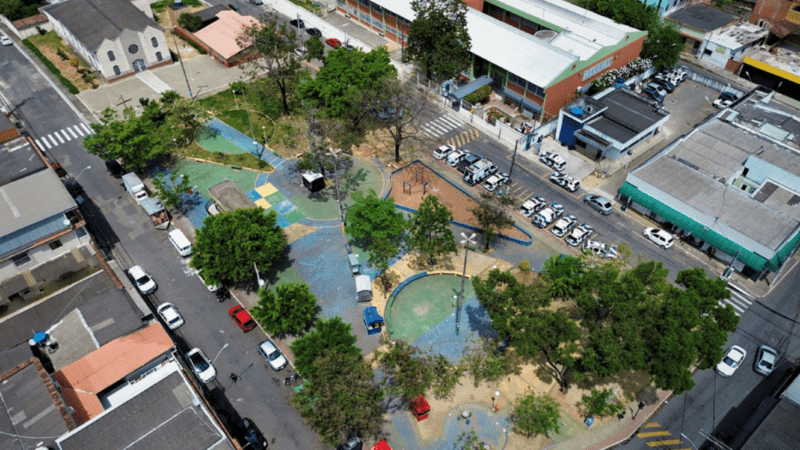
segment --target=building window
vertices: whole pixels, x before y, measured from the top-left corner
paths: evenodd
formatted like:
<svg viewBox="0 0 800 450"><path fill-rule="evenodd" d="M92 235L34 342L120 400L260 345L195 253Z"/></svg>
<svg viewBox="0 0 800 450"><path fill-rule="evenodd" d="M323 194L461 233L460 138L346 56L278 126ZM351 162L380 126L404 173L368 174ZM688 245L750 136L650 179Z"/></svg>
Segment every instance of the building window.
<svg viewBox="0 0 800 450"><path fill-rule="evenodd" d="M139 49L137 45L133 44L128 47L128 50L130 54L134 54L138 53Z"/></svg>
<svg viewBox="0 0 800 450"><path fill-rule="evenodd" d="M63 246L59 239L50 243L49 244L51 250L55 250Z"/></svg>
<svg viewBox="0 0 800 450"><path fill-rule="evenodd" d="M609 67L612 63L613 57L610 57L605 60L601 62L593 67L586 70L583 75L583 79L584 81Z"/></svg>
<svg viewBox="0 0 800 450"><path fill-rule="evenodd" d="M161 52L156 52L156 57L159 62L163 60Z"/></svg>
<svg viewBox="0 0 800 450"><path fill-rule="evenodd" d="M107 55L110 62L111 61L115 61L115 59L116 59L114 54L113 51L108 51Z"/></svg>
<svg viewBox="0 0 800 450"><path fill-rule="evenodd" d="M27 253L22 253L24 254L17 255L13 257L12 256L12 260L16 266L16 267L20 267L31 262L32 261L30 257Z"/></svg>
<svg viewBox="0 0 800 450"><path fill-rule="evenodd" d="M121 73L120 69L118 65L114 65L116 66L113 66L113 71L115 75L120 75Z"/></svg>
<svg viewBox="0 0 800 450"><path fill-rule="evenodd" d="M156 37L152 37L151 39L151 43L154 49L158 47L158 41Z"/></svg>

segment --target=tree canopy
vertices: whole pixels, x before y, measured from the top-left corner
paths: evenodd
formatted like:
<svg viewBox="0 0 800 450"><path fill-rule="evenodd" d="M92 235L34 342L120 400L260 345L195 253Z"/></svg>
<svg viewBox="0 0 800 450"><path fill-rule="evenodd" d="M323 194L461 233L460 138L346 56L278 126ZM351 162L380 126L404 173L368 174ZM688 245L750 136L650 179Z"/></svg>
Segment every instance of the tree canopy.
<svg viewBox="0 0 800 450"><path fill-rule="evenodd" d="M653 65L658 68L674 66L679 60L680 54L683 49L683 41L676 24L662 20L656 7L644 3L638 0L579 0L577 5L631 27L648 32L641 54L643 58L650 59Z"/></svg>
<svg viewBox="0 0 800 450"><path fill-rule="evenodd" d="M455 253L457 249L454 236L449 224L453 217L451 211L443 204L438 199L435 195L428 195L418 207L417 213L412 216L408 222L408 233L407 242L410 249L414 249L428 255L429 259L434 259L445 253Z"/></svg>
<svg viewBox="0 0 800 450"><path fill-rule="evenodd" d="M189 31L194 32L198 30L202 27L203 21L201 17L195 14L189 13L182 13L178 18L178 24Z"/></svg>
<svg viewBox="0 0 800 450"><path fill-rule="evenodd" d="M270 211L267 215L262 208L254 207L245 209L240 209L205 218L202 228L197 232L191 267L202 271L205 281L209 284L218 284L225 280L236 282L246 282L254 277L254 263L261 273L268 272L276 262L282 258L288 240L282 228L276 226L277 213Z"/></svg>
<svg viewBox="0 0 800 450"><path fill-rule="evenodd" d="M327 354L340 356L349 355L361 357L361 350L354 345L357 339L352 334L352 327L337 316L327 320L318 320L313 330L292 342L290 348L295 357L295 366L298 372L306 379L319 379L319 372L316 363L317 359Z"/></svg>
<svg viewBox="0 0 800 450"><path fill-rule="evenodd" d="M311 324L318 312L317 298L311 291L307 283L291 283L278 284L273 290L263 289L259 291L259 301L251 310L253 316L268 333L282 335L287 333L298 334Z"/></svg>
<svg viewBox="0 0 800 450"><path fill-rule="evenodd" d="M467 28L467 6L462 0L413 0L411 6L416 15L415 19L410 23L405 56L407 60L412 60L418 64L430 80L434 75L441 79L448 79L456 76L463 70L467 69L471 62L471 40Z"/></svg>
<svg viewBox="0 0 800 450"><path fill-rule="evenodd" d="M151 179L156 192L153 194L158 198L168 207L174 208L180 206L182 202L182 196L189 193L192 188L188 175L180 174L173 169L168 176L165 174L153 176Z"/></svg>
<svg viewBox="0 0 800 450"><path fill-rule="evenodd" d="M244 48L251 46L261 57L250 61L246 65L251 76L255 77L266 72L266 77L272 80L280 90L284 116L291 114L290 100L294 91L291 87L300 80L301 66L298 57L295 53L297 36L295 28L289 26L284 22L279 22L276 18L264 15L259 23L244 27L237 41L240 46Z"/></svg>
<svg viewBox="0 0 800 450"><path fill-rule="evenodd" d="M302 98L321 108L325 115L348 122L354 129L359 127L361 121L368 112L364 100L380 89L383 85L384 80L397 77L397 70L391 63L388 51L382 46L367 53L357 50L348 50L342 49L330 51L325 59L325 63L313 79L307 75L297 88Z"/></svg>
<svg viewBox="0 0 800 450"><path fill-rule="evenodd" d="M559 421L560 415L558 403L552 398L546 395L539 395L531 394L517 401L511 414L510 419L516 432L525 436L530 437L534 435L543 435L550 431L559 432Z"/></svg>
<svg viewBox="0 0 800 450"><path fill-rule="evenodd" d="M496 196L489 193L481 193L478 207L471 210L477 219L480 226L483 230L483 237L485 248L489 249L491 243L498 230L500 230L511 227L514 223L506 207L500 201Z"/></svg>
<svg viewBox="0 0 800 450"><path fill-rule="evenodd" d="M96 155L102 159L106 160L122 158L126 169L143 170L148 162L164 156L168 153L165 136L160 133L161 120L152 114L143 114L137 117L133 108L128 106L123 112L121 121L117 112L108 107L104 111L99 124L92 123L93 133L84 138L82 142L88 153ZM158 108L157 102L152 102L146 107L145 112L155 113Z"/></svg>
<svg viewBox="0 0 800 450"><path fill-rule="evenodd" d="M382 272L387 269L389 259L398 253L403 235L406 227L406 221L402 213L395 210L394 199L390 197L384 200L378 198L374 190L370 189L367 197L358 191L351 194L355 204L349 208L347 217L346 232L364 243L370 254L370 263Z"/></svg>

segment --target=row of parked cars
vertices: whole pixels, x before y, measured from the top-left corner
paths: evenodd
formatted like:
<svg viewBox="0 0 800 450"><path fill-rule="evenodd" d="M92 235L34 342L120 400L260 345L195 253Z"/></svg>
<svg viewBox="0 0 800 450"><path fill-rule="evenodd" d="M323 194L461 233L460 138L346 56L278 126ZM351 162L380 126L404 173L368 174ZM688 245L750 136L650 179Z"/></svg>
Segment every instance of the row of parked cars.
<svg viewBox="0 0 800 450"><path fill-rule="evenodd" d="M438 160L444 160L449 166L454 168L463 174L463 178L466 183L470 185L475 185L485 181L483 187L490 192L500 191L500 187L510 184L511 180L507 172L498 172L498 167L491 161L476 154L472 154L469 150L463 149L457 149L453 146L449 144L444 144L433 151L432 156Z"/></svg>
<svg viewBox="0 0 800 450"><path fill-rule="evenodd" d="M642 86L642 93L660 103L663 102L667 94L672 92L676 89L678 85L687 79L688 75L686 71L680 68L669 68L656 75L652 81Z"/></svg>

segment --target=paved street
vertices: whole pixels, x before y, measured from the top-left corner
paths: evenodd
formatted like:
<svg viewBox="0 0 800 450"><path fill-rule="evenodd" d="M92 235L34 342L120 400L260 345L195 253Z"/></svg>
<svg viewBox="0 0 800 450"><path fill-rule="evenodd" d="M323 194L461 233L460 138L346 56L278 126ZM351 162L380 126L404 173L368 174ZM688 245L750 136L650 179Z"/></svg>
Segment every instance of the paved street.
<svg viewBox="0 0 800 450"><path fill-rule="evenodd" d="M185 351L192 347L199 347L211 358L216 358L215 366L219 374L218 379L207 386L224 418L251 417L269 439L271 448L302 449L327 448L312 431L305 427L297 412L287 401L289 390L280 381L289 374L288 368L280 373L272 372L255 348L265 337L258 329L243 334L227 315L227 310L235 303L231 300L219 304L187 266L188 260L181 258L167 240L165 232L152 227L142 210L115 180L106 173L103 161L87 153L81 144L82 136L68 140L61 130L78 125L82 130L84 122L69 103L59 96L54 87L20 54L18 46L0 47L0 57L12 62L1 69L2 77L6 85L5 94L25 119L29 132L40 141L58 132L65 141L44 149L74 177L83 188L89 199L81 208L103 250L110 250L124 268L138 263L151 272L160 287L150 300L155 305L169 301L179 308L186 321L175 336L179 350ZM227 375L233 371L243 379L232 385Z"/></svg>

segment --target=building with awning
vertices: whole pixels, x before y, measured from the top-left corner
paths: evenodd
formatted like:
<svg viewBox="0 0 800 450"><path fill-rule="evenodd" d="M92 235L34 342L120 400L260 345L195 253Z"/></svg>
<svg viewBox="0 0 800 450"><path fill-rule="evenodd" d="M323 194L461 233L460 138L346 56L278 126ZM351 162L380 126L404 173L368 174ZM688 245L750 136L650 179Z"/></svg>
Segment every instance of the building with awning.
<svg viewBox="0 0 800 450"><path fill-rule="evenodd" d="M471 81L465 85L457 89L451 93L447 95L447 98L453 101L459 101L463 100L466 96L475 92L482 87L493 83L493 79L487 75L485 75Z"/></svg>
<svg viewBox="0 0 800 450"><path fill-rule="evenodd" d="M472 65L460 75L470 88L476 90L491 78L491 84L496 91L502 94L506 103L517 106L523 113L546 121L557 116L560 109L572 100L577 92L588 89L593 81L612 69L619 69L638 57L647 33L618 23L562 0L469 0L467 4L467 27L471 41ZM410 23L415 17L410 0L337 0L338 10L356 22L402 45L405 43ZM466 96L469 92L458 92ZM480 80L477 85L470 83Z"/></svg>

